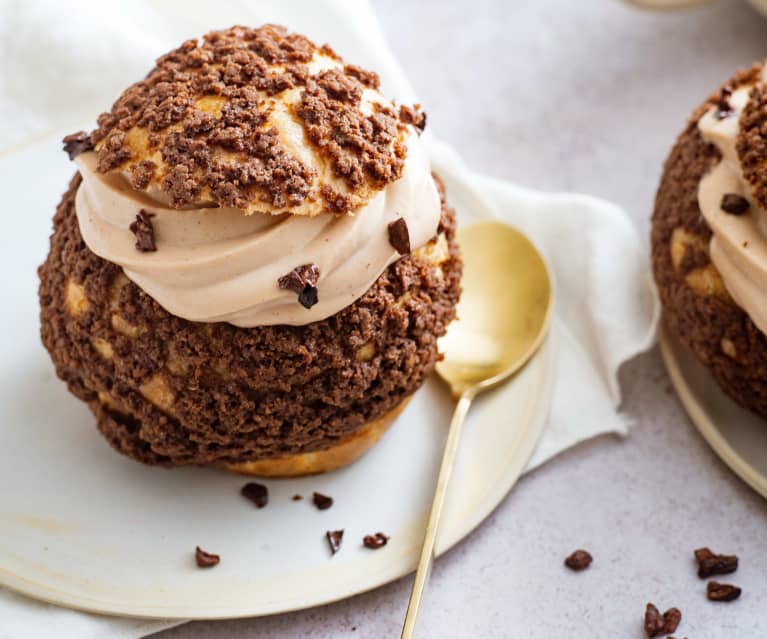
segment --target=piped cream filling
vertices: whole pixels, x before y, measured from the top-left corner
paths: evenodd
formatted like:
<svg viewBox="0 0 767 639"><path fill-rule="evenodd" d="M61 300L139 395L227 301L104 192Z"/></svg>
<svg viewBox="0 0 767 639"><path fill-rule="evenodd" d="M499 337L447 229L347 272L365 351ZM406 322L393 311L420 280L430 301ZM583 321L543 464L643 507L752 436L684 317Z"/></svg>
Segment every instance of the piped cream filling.
<svg viewBox="0 0 767 639"><path fill-rule="evenodd" d="M698 196L700 209L713 234L710 245L710 259L719 272L727 290L737 304L746 311L761 332L767 333L767 211L756 202L743 175L736 148L740 116L748 101L752 86L744 86L733 92L730 98L733 114L721 120L717 118L717 108L713 107L702 116L697 125L705 141L714 145L720 152L723 159L700 182ZM723 196L730 193L745 197L750 203L750 210L742 215L734 215L721 209ZM767 81L767 71L763 71L761 82Z"/></svg>
<svg viewBox="0 0 767 639"><path fill-rule="evenodd" d="M400 257L389 242L387 225L401 216L406 221L413 250L425 245L436 233L442 209L425 147L415 133L407 138L408 153L402 177L385 188L352 215L321 214L313 217L285 214L255 213L247 216L237 209L218 208L172 209L144 192L133 190L121 174L102 174L96 171L96 153L83 153L76 159L83 181L76 195L77 218L83 239L93 253L124 268L125 275L173 315L198 322L226 322L243 327L280 324L303 325L330 317L360 298L391 263ZM308 310L299 304L295 293L278 288L278 279L299 265L311 263L319 265L318 303ZM130 226L141 208L152 214L157 252L138 252Z"/></svg>

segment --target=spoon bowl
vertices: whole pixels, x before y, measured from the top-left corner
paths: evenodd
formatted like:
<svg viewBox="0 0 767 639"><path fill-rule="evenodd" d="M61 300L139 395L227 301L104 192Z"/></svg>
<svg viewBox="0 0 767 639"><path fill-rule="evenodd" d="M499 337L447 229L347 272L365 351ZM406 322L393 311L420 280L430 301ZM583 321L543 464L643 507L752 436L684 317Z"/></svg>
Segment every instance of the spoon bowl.
<svg viewBox="0 0 767 639"><path fill-rule="evenodd" d="M450 386L455 396L459 396L469 388L475 387L477 391L492 387L520 369L540 346L545 336L551 313L552 288L548 269L541 255L527 237L515 228L495 221L476 223L458 232L458 241L464 256L463 293L457 308L458 320L454 321L439 344L445 358L436 367L438 373Z"/></svg>
<svg viewBox="0 0 767 639"><path fill-rule="evenodd" d="M459 231L458 240L463 256L464 265L462 298L457 307L457 317L440 343L444 358L437 366L437 371L450 387L454 397L458 400L452 417L415 579L401 636L405 639L413 638L418 613L434 559L434 549L440 519L457 452L464 420L472 401L477 394L508 379L527 362L543 342L550 322L552 302L552 284L545 261L531 242L518 230L495 220L476 224Z"/></svg>

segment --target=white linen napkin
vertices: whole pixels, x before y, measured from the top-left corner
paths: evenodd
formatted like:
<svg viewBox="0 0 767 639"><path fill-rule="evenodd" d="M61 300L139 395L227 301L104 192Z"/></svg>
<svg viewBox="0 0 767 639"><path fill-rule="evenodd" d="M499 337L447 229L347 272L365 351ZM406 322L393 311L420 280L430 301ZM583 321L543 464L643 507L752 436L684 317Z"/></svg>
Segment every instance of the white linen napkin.
<svg viewBox="0 0 767 639"><path fill-rule="evenodd" d="M0 0L0 155L56 130L87 126L128 84L145 75L156 57L190 37L235 24L281 23L320 42L329 42L345 59L380 72L384 94L405 103L417 101L405 74L393 56L367 1L325 0L218 0L214 3L185 0L83 0L75 5L54 0ZM583 195L539 193L474 173L465 166L454 150L428 133L434 165L451 188L469 189L484 205L485 213L513 224L528 234L546 256L554 272L556 297L554 325L557 377L548 425L527 470L575 444L602 432L627 433L628 420L616 412L621 396L616 373L622 363L653 344L659 308L641 243L625 212L609 203ZM57 637L85 639L101 637L133 638L143 636L181 622L119 619L71 611L30 600L0 588L0 639L45 636L54 628Z"/></svg>

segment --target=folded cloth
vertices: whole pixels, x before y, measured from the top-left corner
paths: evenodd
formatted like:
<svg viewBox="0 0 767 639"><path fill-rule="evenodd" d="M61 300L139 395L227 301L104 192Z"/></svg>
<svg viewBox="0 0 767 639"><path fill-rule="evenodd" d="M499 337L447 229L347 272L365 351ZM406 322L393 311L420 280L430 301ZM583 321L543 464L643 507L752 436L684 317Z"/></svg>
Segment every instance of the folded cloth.
<svg viewBox="0 0 767 639"><path fill-rule="evenodd" d="M0 155L56 130L81 127L107 108L124 87L146 74L156 57L189 37L234 24L281 23L320 42L329 42L346 59L379 72L384 94L405 103L417 102L415 93L387 45L369 3L338 0L264 0L207 2L144 0L83 0L75 6L53 0L0 0L0 54L4 67L0 77ZM539 193L469 171L454 150L427 132L434 166L446 180L449 193L469 192L483 210L470 213L489 215L518 226L538 245L551 266L555 281L555 317L552 329L556 347L556 381L548 425L527 469L533 468L574 444L601 433L626 433L630 422L616 411L621 399L617 376L621 364L653 343L659 308L641 243L625 212L612 204L583 195ZM138 637L180 623L118 619L70 611L30 600L0 589L0 638L46 636L54 627L57 638Z"/></svg>

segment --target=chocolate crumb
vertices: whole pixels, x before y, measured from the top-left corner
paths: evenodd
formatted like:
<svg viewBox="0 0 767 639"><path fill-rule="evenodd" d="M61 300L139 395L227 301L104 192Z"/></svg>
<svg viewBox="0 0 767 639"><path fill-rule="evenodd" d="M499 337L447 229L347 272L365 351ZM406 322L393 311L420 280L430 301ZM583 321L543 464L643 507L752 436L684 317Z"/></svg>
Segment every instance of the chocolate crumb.
<svg viewBox="0 0 767 639"><path fill-rule="evenodd" d="M389 241L392 247L401 255L405 255L411 252L409 233L406 221L402 218L398 218L397 220L388 224L388 229Z"/></svg>
<svg viewBox="0 0 767 639"><path fill-rule="evenodd" d="M725 584L714 581L710 581L707 585L707 598L712 601L718 601L727 602L732 601L740 597L742 591L741 588L730 584Z"/></svg>
<svg viewBox="0 0 767 639"><path fill-rule="evenodd" d="M567 557L564 562L567 567L574 571L582 571L589 567L593 560L593 559L589 552L585 550L579 549L576 550Z"/></svg>
<svg viewBox="0 0 767 639"><path fill-rule="evenodd" d="M144 160L130 168L130 180L131 184L135 189L146 190L153 177L157 166L154 161Z"/></svg>
<svg viewBox="0 0 767 639"><path fill-rule="evenodd" d="M341 546L344 532L343 528L342 530L328 531L326 532L326 536L332 555L335 555L339 550Z"/></svg>
<svg viewBox="0 0 767 639"><path fill-rule="evenodd" d="M425 128L427 119L426 113L420 110L420 105L415 105L412 108L405 105L401 105L399 115L400 119L403 123L412 125L416 130L419 136Z"/></svg>
<svg viewBox="0 0 767 639"><path fill-rule="evenodd" d="M733 92L731 87L727 86L722 89L717 105L716 117L720 120L727 118L733 115L734 111L730 102L730 98Z"/></svg>
<svg viewBox="0 0 767 639"><path fill-rule="evenodd" d="M668 634L676 631L683 615L678 608L672 607L663 614L664 625L661 634Z"/></svg>
<svg viewBox="0 0 767 639"><path fill-rule="evenodd" d="M743 215L749 210L750 204L747 199L734 193L727 193L722 197L721 206L722 210L733 215Z"/></svg>
<svg viewBox="0 0 767 639"><path fill-rule="evenodd" d="M79 155L84 152L92 150L94 146L91 140L91 136L84 131L80 131L66 136L62 139L63 145L63 149L68 155L70 160L74 159Z"/></svg>
<svg viewBox="0 0 767 639"><path fill-rule="evenodd" d="M313 502L316 507L320 510L327 510L333 505L334 501L331 497L325 495L320 493L314 492L313 495Z"/></svg>
<svg viewBox="0 0 767 639"><path fill-rule="evenodd" d="M705 547L694 551L695 558L698 564L698 575L702 580L713 575L719 575L732 573L736 571L738 566L738 557L734 555L721 555L713 553L709 548Z"/></svg>
<svg viewBox="0 0 767 639"><path fill-rule="evenodd" d="M318 301L318 290L316 284L320 274L319 268L315 263L301 265L278 279L278 284L281 289L290 290L298 295L298 300L304 307L308 309L315 305Z"/></svg>
<svg viewBox="0 0 767 639"><path fill-rule="evenodd" d="M389 538L390 537L381 532L378 532L372 535L368 535L364 536L363 540L363 544L366 548L373 549L378 549L384 546L388 543Z"/></svg>
<svg viewBox="0 0 767 639"><path fill-rule="evenodd" d="M220 563L220 556L216 554L206 552L198 546L196 547L195 556L197 566L201 568L210 568Z"/></svg>
<svg viewBox="0 0 767 639"><path fill-rule="evenodd" d="M256 507L260 509L266 506L268 502L268 491L267 487L261 484L253 482L251 482L244 485L241 490L241 494L246 498L253 502Z"/></svg>
<svg viewBox="0 0 767 639"><path fill-rule="evenodd" d="M154 230L150 219L155 216L148 213L142 208L136 216L136 220L130 224L129 229L136 237L136 249L142 252L152 252L157 250L154 238Z"/></svg>
<svg viewBox="0 0 767 639"><path fill-rule="evenodd" d="M644 629L648 638L652 638L657 636L662 633L665 623L663 617L655 605L649 602L646 607L644 619Z"/></svg>
<svg viewBox="0 0 767 639"><path fill-rule="evenodd" d="M303 496L299 494L295 494L292 498L293 501L298 501L303 500Z"/></svg>

